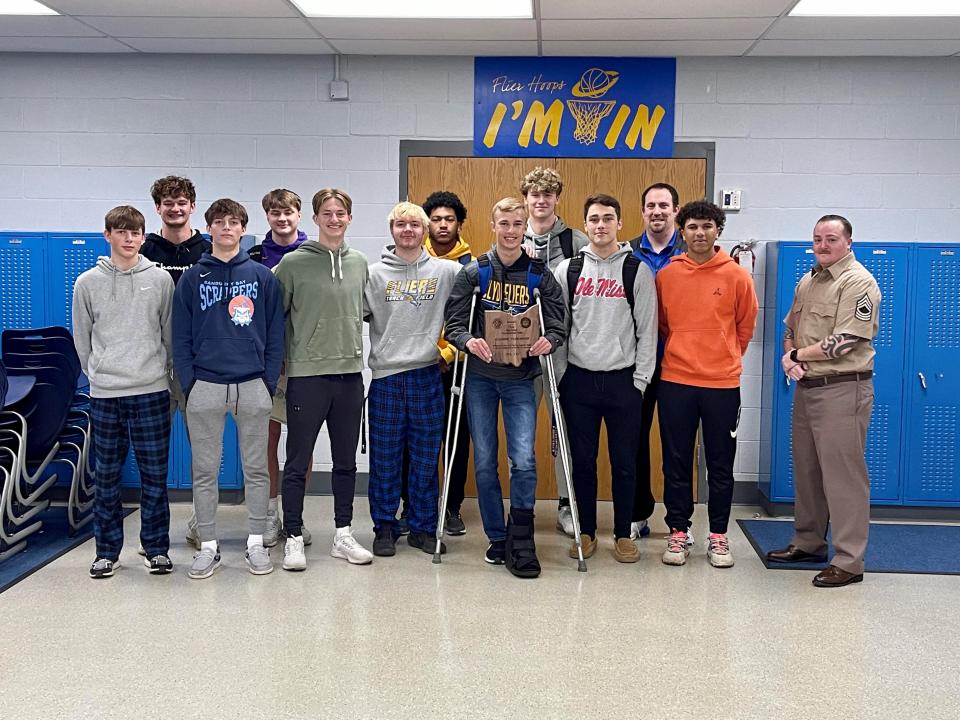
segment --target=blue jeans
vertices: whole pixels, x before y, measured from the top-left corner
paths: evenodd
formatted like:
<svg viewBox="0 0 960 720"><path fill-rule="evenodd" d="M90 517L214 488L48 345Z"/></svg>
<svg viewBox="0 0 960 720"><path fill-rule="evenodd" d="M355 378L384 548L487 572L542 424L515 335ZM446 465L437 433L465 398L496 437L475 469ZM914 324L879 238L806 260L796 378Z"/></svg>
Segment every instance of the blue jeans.
<svg viewBox="0 0 960 720"><path fill-rule="evenodd" d="M491 542L506 539L506 528L504 520L502 491L498 475L498 408L502 403L504 424L510 468L510 500L512 508L533 510L534 506L537 481L535 456L536 408L533 380L499 381L468 372L465 387L465 400L474 451L475 475L480 511L485 533Z"/></svg>

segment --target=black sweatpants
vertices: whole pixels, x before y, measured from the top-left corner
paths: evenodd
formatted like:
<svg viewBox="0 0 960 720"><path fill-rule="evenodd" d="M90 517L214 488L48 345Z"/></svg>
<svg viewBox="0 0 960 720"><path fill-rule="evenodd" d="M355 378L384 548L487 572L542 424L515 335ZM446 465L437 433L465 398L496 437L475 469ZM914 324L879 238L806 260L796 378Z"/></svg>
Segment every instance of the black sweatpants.
<svg viewBox="0 0 960 720"><path fill-rule="evenodd" d="M656 503L651 486L650 453L651 432L656 408L661 372L661 359L658 359L654 373L644 393L640 417L640 431L636 461L636 485L632 521L637 522L649 519L653 513Z"/></svg>
<svg viewBox="0 0 960 720"><path fill-rule="evenodd" d="M334 499L334 516L336 528L352 524L356 476L356 456L364 397L363 379L360 373L298 377L289 377L286 394L287 426L286 459L283 475L283 524L290 536L301 535L303 504L306 480L312 465L314 448L322 425L326 422L330 439L332 462L332 488Z"/></svg>
<svg viewBox="0 0 960 720"><path fill-rule="evenodd" d="M470 451L470 441L469 424L466 409L464 404L461 415L454 460L449 474L450 482L448 500L446 509L454 515L459 513L465 494L465 489ZM447 435L447 422L450 417L450 407L452 400L453 369L441 374L445 402L444 419L444 435L441 442L445 443ZM401 496L405 510L408 502L408 488L409 450L404 448ZM451 431L451 442L453 436ZM442 453L444 449L442 444Z"/></svg>
<svg viewBox="0 0 960 720"><path fill-rule="evenodd" d="M733 468L736 450L736 433L739 421L740 403L740 388L704 388L661 380L658 402L661 439L663 444L664 498L667 512L666 521L670 529L686 531L689 527L694 508L692 496L693 458L698 425L702 423L709 495L708 510L711 533L727 533L734 486Z"/></svg>
<svg viewBox="0 0 960 720"><path fill-rule="evenodd" d="M629 537L634 502L636 453L639 440L639 417L643 394L633 386L633 367L610 371L592 371L569 365L559 385L559 398L568 432L572 459L572 477L580 514L581 532L595 538L597 527L597 461L601 421L606 424L612 477L612 491L614 507L614 534L616 538Z"/></svg>

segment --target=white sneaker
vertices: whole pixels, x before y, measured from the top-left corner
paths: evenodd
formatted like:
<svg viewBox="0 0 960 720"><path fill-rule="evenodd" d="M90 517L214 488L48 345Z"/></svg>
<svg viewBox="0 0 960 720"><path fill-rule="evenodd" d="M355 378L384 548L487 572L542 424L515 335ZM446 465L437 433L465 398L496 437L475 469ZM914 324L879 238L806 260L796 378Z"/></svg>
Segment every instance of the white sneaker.
<svg viewBox="0 0 960 720"><path fill-rule="evenodd" d="M351 527L347 526L342 528L338 528L334 539L331 551L331 556L335 558L345 559L352 564L363 565L371 563L373 559L373 554L367 550L352 536Z"/></svg>
<svg viewBox="0 0 960 720"><path fill-rule="evenodd" d="M282 528L281 520L278 514L268 514L267 519L267 524L266 529L263 535L263 545L268 548L273 547L277 544Z"/></svg>
<svg viewBox="0 0 960 720"><path fill-rule="evenodd" d="M667 547L662 557L662 563L670 565L681 566L685 564L690 551L687 545L687 532L672 530L667 542Z"/></svg>
<svg viewBox="0 0 960 720"><path fill-rule="evenodd" d="M571 538L574 536L574 531L571 506L567 505L563 505L558 508L558 516L556 528Z"/></svg>
<svg viewBox="0 0 960 720"><path fill-rule="evenodd" d="M694 545L695 541L692 531L692 528L688 528L687 533L687 538L686 543L688 547Z"/></svg>
<svg viewBox="0 0 960 720"><path fill-rule="evenodd" d="M287 538L284 549L284 557L282 565L284 570L293 571L302 571L306 569L306 560L304 550L303 536L301 536Z"/></svg>
<svg viewBox="0 0 960 720"><path fill-rule="evenodd" d="M707 556L711 565L718 568L728 568L734 566L734 560L725 534L709 534L708 541Z"/></svg>
<svg viewBox="0 0 960 720"><path fill-rule="evenodd" d="M650 534L649 524L647 520L631 522L630 540L637 540L647 536Z"/></svg>

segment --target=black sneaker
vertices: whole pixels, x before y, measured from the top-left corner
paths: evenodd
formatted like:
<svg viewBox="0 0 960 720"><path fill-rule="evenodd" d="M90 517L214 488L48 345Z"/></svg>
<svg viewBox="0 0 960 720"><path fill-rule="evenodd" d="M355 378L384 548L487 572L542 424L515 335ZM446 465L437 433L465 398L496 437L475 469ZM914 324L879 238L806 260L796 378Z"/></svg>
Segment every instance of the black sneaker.
<svg viewBox="0 0 960 720"><path fill-rule="evenodd" d="M466 532L465 525L459 512L453 513L447 509L446 513L444 527L445 533L454 536L463 536Z"/></svg>
<svg viewBox="0 0 960 720"><path fill-rule="evenodd" d="M150 558L144 557L144 565L149 569L149 573L153 575L158 575L171 573L173 569L173 565L169 557L163 553Z"/></svg>
<svg viewBox="0 0 960 720"><path fill-rule="evenodd" d="M396 555L396 538L391 527L387 526L383 526L376 529L376 533L373 545L373 552L374 556L387 557Z"/></svg>
<svg viewBox="0 0 960 720"><path fill-rule="evenodd" d="M96 579L100 579L113 576L115 568L120 566L119 560L113 561L103 558L96 558L89 571L90 577Z"/></svg>
<svg viewBox="0 0 960 720"><path fill-rule="evenodd" d="M436 536L425 533L410 532L406 539L409 546L421 549L424 553L433 554L436 552ZM444 543L440 544L440 554L446 554L446 547Z"/></svg>
<svg viewBox="0 0 960 720"><path fill-rule="evenodd" d="M505 542L504 540L494 540L496 541L491 541L485 553L484 559L487 563L495 565L503 565L506 559Z"/></svg>
<svg viewBox="0 0 960 720"><path fill-rule="evenodd" d="M408 535L410 532L410 528L408 523L408 519L407 512L403 511L398 521L397 528L397 534L400 536Z"/></svg>

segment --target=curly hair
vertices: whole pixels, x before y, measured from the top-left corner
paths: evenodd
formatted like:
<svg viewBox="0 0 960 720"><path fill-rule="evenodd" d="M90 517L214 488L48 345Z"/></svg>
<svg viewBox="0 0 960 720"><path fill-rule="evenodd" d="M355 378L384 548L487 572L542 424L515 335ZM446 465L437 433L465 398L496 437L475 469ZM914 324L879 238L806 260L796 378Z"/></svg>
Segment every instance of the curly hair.
<svg viewBox="0 0 960 720"><path fill-rule="evenodd" d="M682 230L687 221L691 219L702 220L712 220L716 225L718 232L718 236L722 233L725 223L726 216L724 211L716 205L710 202L703 200L689 202L680 209L675 224Z"/></svg>
<svg viewBox="0 0 960 720"><path fill-rule="evenodd" d="M164 198L172 198L185 197L192 203L196 203L196 193L194 185L188 178L170 175L156 180L151 187L150 192L155 205L159 206Z"/></svg>
<svg viewBox="0 0 960 720"><path fill-rule="evenodd" d="M452 209L456 216L458 223L463 223L467 216L467 210L460 199L455 193L447 191L437 191L428 196L422 207L427 216L430 216L437 207L446 207Z"/></svg>
<svg viewBox="0 0 960 720"><path fill-rule="evenodd" d="M554 168L545 168L537 166L522 179L520 186L521 193L525 198L531 190L542 192L555 193L558 197L562 194L563 183L560 175Z"/></svg>

